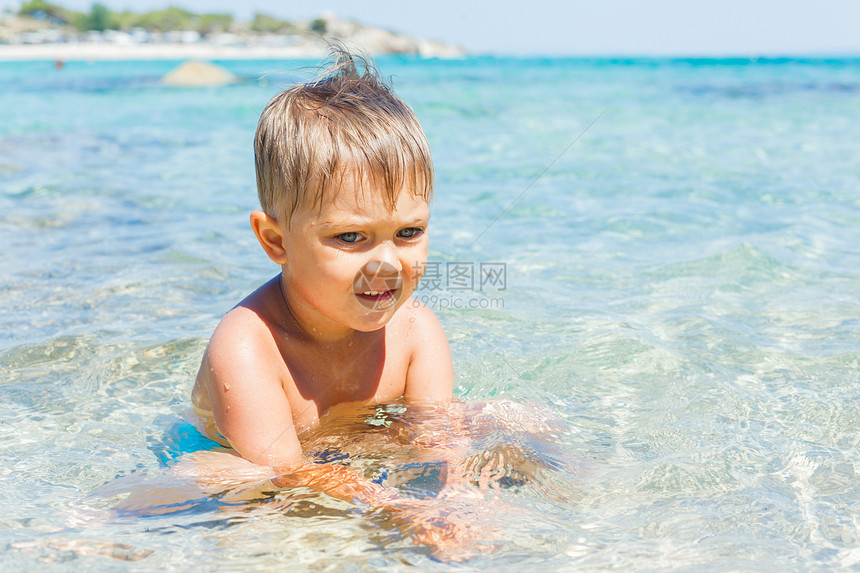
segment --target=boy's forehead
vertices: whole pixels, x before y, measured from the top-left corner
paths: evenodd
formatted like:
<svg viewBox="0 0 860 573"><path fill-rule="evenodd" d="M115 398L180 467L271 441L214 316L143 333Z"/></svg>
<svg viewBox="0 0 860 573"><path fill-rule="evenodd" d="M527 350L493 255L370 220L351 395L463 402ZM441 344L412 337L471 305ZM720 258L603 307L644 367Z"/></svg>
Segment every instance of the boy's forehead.
<svg viewBox="0 0 860 573"><path fill-rule="evenodd" d="M426 199L407 188L401 188L396 195L393 203L386 194L384 190L363 187L358 189L352 188L341 188L324 199L318 211L318 217L322 219L347 215L366 217L396 214L407 215L429 209L429 205Z"/></svg>
<svg viewBox="0 0 860 573"><path fill-rule="evenodd" d="M388 199L384 190L375 190L367 188L354 188L350 186L328 191L317 206L307 205L300 207L293 216L311 226L368 222L372 220L395 218L406 221L426 219L429 215L429 203L422 195L416 195L411 189L403 188L397 194L394 205Z"/></svg>
<svg viewBox="0 0 860 573"><path fill-rule="evenodd" d="M419 193L420 188L412 182L411 177L404 180L392 196L387 187L384 177L371 175L361 170L346 170L329 179L326 185L318 189L318 213L323 214L327 211L377 212L381 210L392 212L408 207L415 207L423 204L428 206L428 200Z"/></svg>

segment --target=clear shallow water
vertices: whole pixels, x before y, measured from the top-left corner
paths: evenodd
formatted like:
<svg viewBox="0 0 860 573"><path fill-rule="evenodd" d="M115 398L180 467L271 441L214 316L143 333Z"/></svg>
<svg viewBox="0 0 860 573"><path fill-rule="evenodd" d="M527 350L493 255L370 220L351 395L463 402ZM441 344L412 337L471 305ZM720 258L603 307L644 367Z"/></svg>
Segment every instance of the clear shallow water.
<svg viewBox="0 0 860 573"><path fill-rule="evenodd" d="M483 291L426 288L418 295L435 305L455 351L458 396L466 403L525 404L527 411L498 409L468 455L514 445L529 459L546 462L533 482L499 489L497 506L453 501L454 509L492 530L493 550L475 555L466 565L512 571L538 566L572 570L824 570L860 568L860 191L860 60L516 60L476 58L449 62L382 59L378 64L420 116L434 152L438 178L430 252L445 282L452 268L504 263L506 286L487 284ZM432 558L386 519L304 491L251 501L233 486L157 515L99 513L112 505L97 493L116 487L190 490L164 461L203 445L181 431L191 383L203 348L220 315L275 272L248 230L247 212L255 207L251 137L263 103L292 80L304 62L237 62L224 65L253 81L220 89L166 89L156 82L175 62L70 64L60 72L39 62L0 64L0 444L1 566L7 570L230 567L397 570L409 564L442 571L458 567ZM383 463L407 472L393 446L379 460L376 440L357 444L351 462L377 478ZM552 420L548 433L533 432L540 420Z"/></svg>

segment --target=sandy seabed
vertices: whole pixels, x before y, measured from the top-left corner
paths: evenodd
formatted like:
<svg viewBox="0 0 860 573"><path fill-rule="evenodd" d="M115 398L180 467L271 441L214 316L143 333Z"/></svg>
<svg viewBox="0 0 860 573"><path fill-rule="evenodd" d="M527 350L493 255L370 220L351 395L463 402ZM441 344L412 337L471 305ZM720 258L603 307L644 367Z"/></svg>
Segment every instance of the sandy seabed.
<svg viewBox="0 0 860 573"><path fill-rule="evenodd" d="M37 60L70 61L123 60L182 60L189 59L212 60L257 59L286 59L317 58L325 55L325 48L306 45L294 46L223 46L201 43L193 44L168 43L127 45L100 43L56 43L52 44L17 45L0 45L0 61L30 61Z"/></svg>

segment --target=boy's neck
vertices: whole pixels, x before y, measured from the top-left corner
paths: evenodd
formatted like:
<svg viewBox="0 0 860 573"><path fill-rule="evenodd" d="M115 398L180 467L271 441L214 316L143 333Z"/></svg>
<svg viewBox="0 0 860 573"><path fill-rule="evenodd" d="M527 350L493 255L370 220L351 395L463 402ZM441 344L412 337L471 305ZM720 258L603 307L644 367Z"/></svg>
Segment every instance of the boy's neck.
<svg viewBox="0 0 860 573"><path fill-rule="evenodd" d="M285 312L299 334L309 342L320 345L331 345L346 344L350 345L359 332L354 329L332 323L328 329L308 325L311 321L301 315L308 314L318 314L313 309L309 309L307 313L303 312L303 305L296 300L291 304L284 285L283 275L279 275L277 288L278 288Z"/></svg>

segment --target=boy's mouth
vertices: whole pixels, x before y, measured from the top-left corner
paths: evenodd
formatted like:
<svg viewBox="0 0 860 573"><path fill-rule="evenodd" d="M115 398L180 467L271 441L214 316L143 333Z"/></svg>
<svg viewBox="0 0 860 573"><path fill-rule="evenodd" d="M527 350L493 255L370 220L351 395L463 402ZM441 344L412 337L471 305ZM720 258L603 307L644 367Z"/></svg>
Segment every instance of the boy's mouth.
<svg viewBox="0 0 860 573"><path fill-rule="evenodd" d="M372 301L380 301L387 300L394 297L396 293L396 290L389 290L377 291L370 290L362 292L356 293L356 295L365 300Z"/></svg>
<svg viewBox="0 0 860 573"><path fill-rule="evenodd" d="M373 311L384 311L396 305L398 298L398 289L386 289L384 290L366 290L354 293L361 305Z"/></svg>
<svg viewBox="0 0 860 573"><path fill-rule="evenodd" d="M403 285L403 280L396 268L387 263L378 262L374 264L367 264L356 276L353 283L353 292L362 305L373 310L384 310L396 304Z"/></svg>

